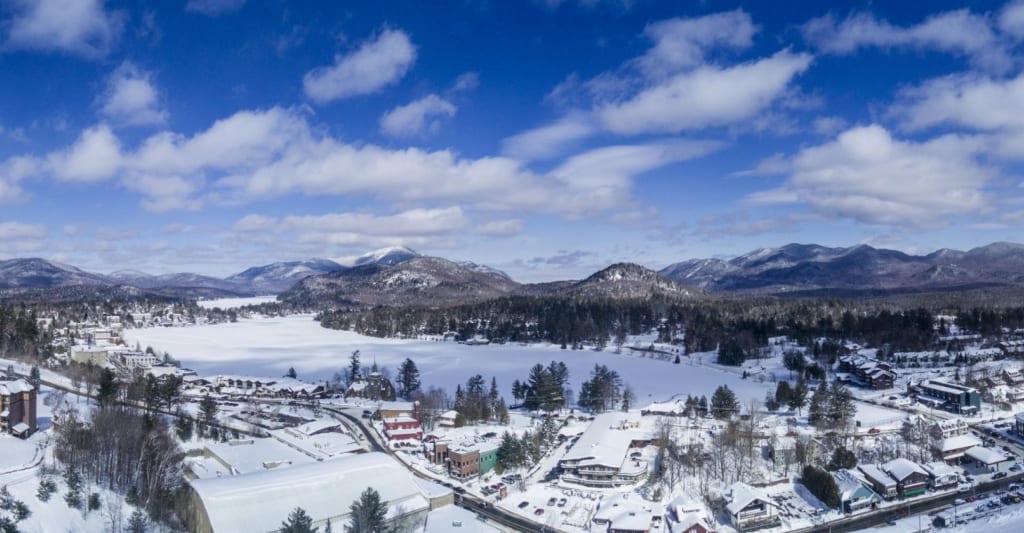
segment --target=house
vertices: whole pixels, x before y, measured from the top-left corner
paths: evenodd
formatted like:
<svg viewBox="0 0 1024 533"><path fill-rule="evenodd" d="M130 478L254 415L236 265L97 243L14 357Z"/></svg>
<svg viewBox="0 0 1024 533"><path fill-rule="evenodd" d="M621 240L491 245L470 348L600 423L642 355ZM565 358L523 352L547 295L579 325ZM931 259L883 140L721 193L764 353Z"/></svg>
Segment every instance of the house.
<svg viewBox="0 0 1024 533"><path fill-rule="evenodd" d="M420 420L419 407L419 402L387 401L382 401L379 406L378 413L381 418L395 418L404 415Z"/></svg>
<svg viewBox="0 0 1024 533"><path fill-rule="evenodd" d="M456 421L458 416L457 412L453 410L449 410L441 414L438 418L438 425L441 427L446 427L451 428L456 426Z"/></svg>
<svg viewBox="0 0 1024 533"><path fill-rule="evenodd" d="M358 378L350 385L345 394L346 397L355 397L367 399L375 401L394 401L396 397L396 392L393 383L378 372L372 372L364 379Z"/></svg>
<svg viewBox="0 0 1024 533"><path fill-rule="evenodd" d="M109 361L109 351L107 347L87 346L75 346L71 348L71 360L77 363L84 364L91 364L99 366L107 365Z"/></svg>
<svg viewBox="0 0 1024 533"><path fill-rule="evenodd" d="M403 415L396 417L383 419L384 427L384 431L389 440L393 440L422 439L423 433L418 420L407 415Z"/></svg>
<svg viewBox="0 0 1024 533"><path fill-rule="evenodd" d="M946 438L940 442L939 449L943 461L951 464L960 462L968 450L976 446L980 446L982 443L977 437L968 434Z"/></svg>
<svg viewBox="0 0 1024 533"><path fill-rule="evenodd" d="M946 439L957 436L967 434L969 430L969 426L962 418L954 418L954 419L935 421L930 428L931 433L937 437L942 439Z"/></svg>
<svg viewBox="0 0 1024 533"><path fill-rule="evenodd" d="M917 496L926 492L928 488L930 479L927 472L922 469L918 464L903 458L897 458L882 465L882 469L890 475L897 482L898 492L901 498L905 498Z"/></svg>
<svg viewBox="0 0 1024 533"><path fill-rule="evenodd" d="M922 469L929 475L929 486L934 490L940 490L955 487L960 481L961 469L940 461L922 465Z"/></svg>
<svg viewBox="0 0 1024 533"><path fill-rule="evenodd" d="M933 380L929 379L921 382L918 386L918 400L931 405L937 406L952 412L966 414L974 414L980 411L980 394L977 389L941 380Z"/></svg>
<svg viewBox="0 0 1024 533"><path fill-rule="evenodd" d="M0 432L5 432L23 438L27 438L37 430L37 391L29 382L23 379L15 379L11 380L0 380Z"/></svg>
<svg viewBox="0 0 1024 533"><path fill-rule="evenodd" d="M651 440L650 432L641 429L640 416L634 413L612 413L599 414L579 439L562 458L559 463L563 481L591 487L616 487L635 484L647 478L648 463L640 458L639 448L645 447Z"/></svg>
<svg viewBox="0 0 1024 533"><path fill-rule="evenodd" d="M982 468L988 472L998 472L1013 462L1001 452L993 448L981 446L976 446L969 449L965 454L966 459L974 466L978 468Z"/></svg>
<svg viewBox="0 0 1024 533"><path fill-rule="evenodd" d="M666 517L669 521L668 531L675 533L713 533L712 523L708 520L706 510L703 504L683 496L679 496L669 504L669 512Z"/></svg>
<svg viewBox="0 0 1024 533"><path fill-rule="evenodd" d="M877 466L868 464L870 465L859 465L858 469L870 484L873 491L887 500L895 498L898 494L898 483L887 473Z"/></svg>
<svg viewBox="0 0 1024 533"><path fill-rule="evenodd" d="M877 390L892 388L897 377L890 364L867 358L863 356L846 356L839 359L839 372L846 374L847 381L853 384Z"/></svg>
<svg viewBox="0 0 1024 533"><path fill-rule="evenodd" d="M687 513L670 529L674 533L714 533L714 531L710 526L706 518L696 513Z"/></svg>
<svg viewBox="0 0 1024 533"><path fill-rule="evenodd" d="M493 470L497 463L497 445L458 445L447 449L447 456L449 475L457 479L464 480L477 477Z"/></svg>
<svg viewBox="0 0 1024 533"><path fill-rule="evenodd" d="M725 496L726 508L733 526L740 532L769 527L780 525L780 520L774 510L775 504L760 490L741 482L737 482L730 486Z"/></svg>
<svg viewBox="0 0 1024 533"><path fill-rule="evenodd" d="M606 527L609 533L647 533L653 531L660 531L664 518L665 511L663 506L646 501L634 494L624 493L609 497L601 502L592 519L595 524Z"/></svg>
<svg viewBox="0 0 1024 533"><path fill-rule="evenodd" d="M1015 414L1015 431L1016 435L1020 437L1024 437L1024 412Z"/></svg>
<svg viewBox="0 0 1024 533"><path fill-rule="evenodd" d="M871 509L884 500L869 488L866 481L847 469L843 469L831 473L840 491L840 508L845 513L852 513L867 509Z"/></svg>

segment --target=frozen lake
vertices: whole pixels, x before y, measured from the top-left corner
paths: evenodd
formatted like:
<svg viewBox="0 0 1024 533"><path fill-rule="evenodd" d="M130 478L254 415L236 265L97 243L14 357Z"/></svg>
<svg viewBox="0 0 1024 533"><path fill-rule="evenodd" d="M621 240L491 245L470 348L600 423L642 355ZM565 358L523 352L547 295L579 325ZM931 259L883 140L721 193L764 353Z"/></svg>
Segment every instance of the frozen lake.
<svg viewBox="0 0 1024 533"><path fill-rule="evenodd" d="M499 345L469 346L451 342L385 339L364 336L353 332L322 328L309 314L284 317L248 319L233 323L188 327L131 329L123 332L129 345L151 346L160 352L168 352L186 366L204 375L241 374L260 376L281 376L292 366L305 381L327 380L336 372L346 368L351 352L360 349L362 365L368 366L375 360L395 373L400 363L407 357L412 359L420 370L423 386L442 386L452 396L456 386L478 372L489 381L491 376L496 376L502 394L509 398L512 380L526 378L529 368L538 362L546 365L553 360L563 361L569 368L571 388L576 392L595 364L603 364L616 371L635 391L639 405L664 400L679 394L711 395L717 386L727 383L742 401L764 398L766 389L775 385L740 379L739 375L683 359L684 363L678 365L668 362L611 351L563 350L553 345Z"/></svg>
<svg viewBox="0 0 1024 533"><path fill-rule="evenodd" d="M196 303L201 307L208 309L212 309L218 307L225 309L238 308L247 305L256 305L264 303L276 302L276 295L269 295L263 296L239 298L226 298L207 300L200 300Z"/></svg>

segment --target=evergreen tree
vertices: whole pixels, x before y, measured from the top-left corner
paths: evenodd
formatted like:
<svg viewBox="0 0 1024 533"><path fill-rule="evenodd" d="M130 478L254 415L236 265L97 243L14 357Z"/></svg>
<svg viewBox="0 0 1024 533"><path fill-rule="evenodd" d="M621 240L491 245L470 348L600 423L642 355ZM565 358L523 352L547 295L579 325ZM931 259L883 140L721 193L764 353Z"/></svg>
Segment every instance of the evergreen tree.
<svg viewBox="0 0 1024 533"><path fill-rule="evenodd" d="M204 423L210 425L215 422L218 409L217 402L207 393L200 402L200 412Z"/></svg>
<svg viewBox="0 0 1024 533"><path fill-rule="evenodd" d="M707 397L702 395L697 404L700 416L706 416L709 411L709 407Z"/></svg>
<svg viewBox="0 0 1024 533"><path fill-rule="evenodd" d="M399 369L398 381L400 389L400 395L406 399L410 398L419 391L421 386L419 370L414 362L410 358L406 358L400 366Z"/></svg>
<svg viewBox="0 0 1024 533"><path fill-rule="evenodd" d="M297 373L294 367L289 367L288 371L286 372L285 377L295 379L297 378Z"/></svg>
<svg viewBox="0 0 1024 533"><path fill-rule="evenodd" d="M313 527L313 519L307 514L305 510L300 507L296 507L289 515L286 521L283 522L279 533L317 533L320 529Z"/></svg>
<svg viewBox="0 0 1024 533"><path fill-rule="evenodd" d="M360 350L355 350L350 357L350 364L348 370L347 377L348 385L350 385L354 382L359 380L361 375L360 356Z"/></svg>
<svg viewBox="0 0 1024 533"><path fill-rule="evenodd" d="M804 468L802 473L801 482L809 491L821 501L830 507L838 507L841 502L841 493L833 477L828 472L808 464Z"/></svg>
<svg viewBox="0 0 1024 533"><path fill-rule="evenodd" d="M801 408L806 405L808 388L805 382L801 381L798 381L796 386L792 390L790 395L788 404L791 409L797 410L799 416Z"/></svg>
<svg viewBox="0 0 1024 533"><path fill-rule="evenodd" d="M116 376L112 370L108 368L103 368L100 372L96 396L97 404L101 407L108 407L116 401L119 389L119 385Z"/></svg>
<svg viewBox="0 0 1024 533"><path fill-rule="evenodd" d="M382 533L384 530L387 507L381 500L379 493L370 486L360 495L359 500L353 502L350 508L350 518L349 531L353 533Z"/></svg>
<svg viewBox="0 0 1024 533"><path fill-rule="evenodd" d="M322 533L333 533L333 529L332 524L330 518L328 518L325 525L324 532Z"/></svg>
<svg viewBox="0 0 1024 533"><path fill-rule="evenodd" d="M129 518L126 530L129 533L145 533L147 524L147 520L143 512L139 509L135 509Z"/></svg>
<svg viewBox="0 0 1024 533"><path fill-rule="evenodd" d="M30 368L29 380L32 385L38 390L41 384L41 377L39 367L34 365Z"/></svg>
<svg viewBox="0 0 1024 533"><path fill-rule="evenodd" d="M856 411L856 407L853 401L852 396L848 389L838 382L833 382L828 391L827 412L828 419L831 426L844 429L848 426Z"/></svg>
<svg viewBox="0 0 1024 533"><path fill-rule="evenodd" d="M711 411L716 418L724 420L730 418L739 411L739 405L735 395L726 385L721 385L715 391L711 399Z"/></svg>
<svg viewBox="0 0 1024 533"><path fill-rule="evenodd" d="M771 392L767 392L764 402L765 408L770 412L777 412L780 406L779 402L775 398L775 397Z"/></svg>
<svg viewBox="0 0 1024 533"><path fill-rule="evenodd" d="M793 392L788 381L783 380L777 383L774 399L777 405L782 406L788 406L790 402Z"/></svg>
<svg viewBox="0 0 1024 533"><path fill-rule="evenodd" d="M857 467L857 457L853 452L844 447L839 447L834 450L833 455L828 465L828 469L832 471L843 469L851 469Z"/></svg>
<svg viewBox="0 0 1024 533"><path fill-rule="evenodd" d="M825 428L828 424L828 395L825 382L822 382L812 395L810 401L808 408L808 422L812 425L818 428Z"/></svg>

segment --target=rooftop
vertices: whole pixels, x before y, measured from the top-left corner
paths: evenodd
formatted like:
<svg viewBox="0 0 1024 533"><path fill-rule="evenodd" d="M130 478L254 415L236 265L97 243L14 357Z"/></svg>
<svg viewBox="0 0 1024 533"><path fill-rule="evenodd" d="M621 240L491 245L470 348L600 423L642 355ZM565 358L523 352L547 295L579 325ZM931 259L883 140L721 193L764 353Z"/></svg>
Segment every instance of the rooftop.
<svg viewBox="0 0 1024 533"><path fill-rule="evenodd" d="M576 443L563 457L561 461L579 461L581 465L597 465L619 467L627 456L627 452L633 440L644 438L647 434L639 429L640 419L639 414L629 413L613 412L598 415Z"/></svg>

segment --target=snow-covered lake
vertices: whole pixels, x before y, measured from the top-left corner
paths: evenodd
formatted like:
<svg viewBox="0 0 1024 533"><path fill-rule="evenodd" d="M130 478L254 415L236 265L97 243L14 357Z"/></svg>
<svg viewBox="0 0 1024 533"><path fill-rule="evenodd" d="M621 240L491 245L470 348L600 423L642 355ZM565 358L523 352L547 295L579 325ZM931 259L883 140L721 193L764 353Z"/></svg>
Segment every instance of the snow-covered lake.
<svg viewBox="0 0 1024 533"><path fill-rule="evenodd" d="M571 387L576 392L595 364L603 364L617 371L636 393L639 405L687 394L710 396L718 385L728 384L742 401L763 399L767 388L775 385L740 379L739 375L683 358L684 363L678 365L668 362L611 351L563 350L553 345L498 345L470 346L440 341L384 339L363 336L353 332L322 328L309 314L284 317L248 319L232 323L186 327L133 329L124 331L127 342L168 352L186 366L204 375L243 374L262 376L281 376L292 366L305 381L325 380L346 367L351 353L360 349L363 365L370 365L374 360L394 372L405 358L411 358L419 367L423 386L441 386L453 395L456 386L478 372L488 379L494 375L503 394L509 398L512 380L526 378L529 368L537 363L547 364L553 360L563 361L569 367Z"/></svg>

